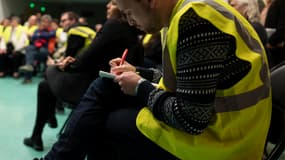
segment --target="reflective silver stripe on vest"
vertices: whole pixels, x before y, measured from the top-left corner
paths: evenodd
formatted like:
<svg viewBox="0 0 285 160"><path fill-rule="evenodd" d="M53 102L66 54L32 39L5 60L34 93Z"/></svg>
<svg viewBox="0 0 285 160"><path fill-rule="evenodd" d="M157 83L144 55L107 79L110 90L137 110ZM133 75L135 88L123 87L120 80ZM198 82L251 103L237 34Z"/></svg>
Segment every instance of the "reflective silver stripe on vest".
<svg viewBox="0 0 285 160"><path fill-rule="evenodd" d="M251 91L237 95L232 96L216 97L215 104L215 111L219 113L224 112L236 111L249 107L258 103L259 101L268 97L270 92L270 83L269 83L267 66L265 62L261 62L263 63L262 67L260 71L260 77L263 83L263 85ZM261 44L251 36L248 31L245 27L236 16L235 16L224 7L217 3L212 0L185 0L181 6L180 9L184 7L186 5L191 2L203 2L209 5L213 8L214 8L231 21L234 21L236 26L237 31L248 47L253 51L257 53L261 53L263 52ZM261 56L263 56L262 53ZM264 58L261 59L264 60Z"/></svg>
<svg viewBox="0 0 285 160"><path fill-rule="evenodd" d="M78 31L84 34L86 34L88 39L92 41L93 40L92 36L93 35L89 33L82 29L78 27L77 27L73 28L73 29Z"/></svg>

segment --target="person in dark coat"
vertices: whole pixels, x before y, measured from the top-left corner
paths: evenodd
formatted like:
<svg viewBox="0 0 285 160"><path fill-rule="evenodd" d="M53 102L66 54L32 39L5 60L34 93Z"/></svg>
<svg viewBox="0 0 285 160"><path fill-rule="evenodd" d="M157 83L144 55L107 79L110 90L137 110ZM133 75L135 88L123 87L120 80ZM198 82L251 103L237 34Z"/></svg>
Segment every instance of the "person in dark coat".
<svg viewBox="0 0 285 160"><path fill-rule="evenodd" d="M127 60L134 65L139 65L143 63L143 48L138 38L140 31L128 24L121 12L120 12L109 3L107 4L107 20L102 29L96 36L89 47L85 51L74 58L70 57L60 64L60 68L56 67L47 68L47 80L39 84L37 102L37 111L36 122L33 131L32 136L24 139L24 144L25 144L37 150L43 150L43 144L41 136L45 123L50 119L48 118L55 114L55 110L56 100L59 99L65 102L75 105L78 103L81 97L90 84L98 75L99 70L109 71L110 69L108 62L112 59L121 55L126 48L128 48L129 52Z"/></svg>

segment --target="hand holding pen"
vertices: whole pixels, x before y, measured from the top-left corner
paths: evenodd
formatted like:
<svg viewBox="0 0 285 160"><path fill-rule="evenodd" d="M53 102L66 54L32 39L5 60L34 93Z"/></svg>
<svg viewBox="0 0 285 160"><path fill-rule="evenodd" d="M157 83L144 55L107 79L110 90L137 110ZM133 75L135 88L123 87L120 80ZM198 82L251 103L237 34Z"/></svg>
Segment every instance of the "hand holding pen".
<svg viewBox="0 0 285 160"><path fill-rule="evenodd" d="M111 65L111 70L110 72L116 75L119 75L124 72L131 71L135 72L136 70L136 68L132 65L130 64L125 60L128 52L128 50L126 49L123 54L121 58L117 58L113 59L109 62L110 67Z"/></svg>
<svg viewBox="0 0 285 160"><path fill-rule="evenodd" d="M125 51L122 57L123 58L117 58L110 61L109 63L111 67L111 73L115 75L114 81L118 83L120 86L122 91L126 94L131 95L135 95L136 93L135 89L138 83L138 82L141 78L136 72L136 68L132 65L125 61L126 56Z"/></svg>

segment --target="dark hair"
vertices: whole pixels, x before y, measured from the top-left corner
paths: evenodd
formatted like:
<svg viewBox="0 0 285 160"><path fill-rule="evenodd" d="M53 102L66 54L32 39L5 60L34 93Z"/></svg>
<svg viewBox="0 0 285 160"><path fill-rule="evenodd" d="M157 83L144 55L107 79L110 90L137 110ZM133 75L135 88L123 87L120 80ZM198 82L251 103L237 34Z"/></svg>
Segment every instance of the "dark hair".
<svg viewBox="0 0 285 160"><path fill-rule="evenodd" d="M20 25L21 21L20 17L16 16L13 16L9 19L12 20L16 20Z"/></svg>
<svg viewBox="0 0 285 160"><path fill-rule="evenodd" d="M72 20L76 20L74 21L78 22L79 16L78 14L72 11L68 11L66 12L65 12L61 15L63 15L67 14L69 19Z"/></svg>
<svg viewBox="0 0 285 160"><path fill-rule="evenodd" d="M59 24L59 19L53 18L52 21L53 22L57 24L58 26Z"/></svg>

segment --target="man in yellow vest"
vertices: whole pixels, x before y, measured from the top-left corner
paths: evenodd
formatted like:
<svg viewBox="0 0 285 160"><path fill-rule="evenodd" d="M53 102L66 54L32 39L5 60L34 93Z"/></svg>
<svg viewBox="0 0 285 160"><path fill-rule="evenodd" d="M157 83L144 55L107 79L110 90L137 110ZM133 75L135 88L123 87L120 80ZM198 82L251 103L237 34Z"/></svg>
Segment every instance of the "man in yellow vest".
<svg viewBox="0 0 285 160"><path fill-rule="evenodd" d="M67 36L68 38L66 44L65 56L66 58L65 59L61 59L60 63L57 64L59 68L63 68L62 67L67 65L66 62L71 61L75 55L79 53L90 45L92 40L95 36L96 33L91 29L78 23L78 16L76 13L72 12L66 12L62 14L61 19L61 25L64 29L65 32L67 32ZM21 69L19 70L27 72L32 72L34 69L31 63L28 64L19 68ZM29 75L30 76L25 76L23 83L31 83L31 76ZM51 45L48 45L49 53L52 54L50 50ZM51 40L49 40L49 44L53 41L54 43L55 39ZM52 63L54 62L49 62Z"/></svg>
<svg viewBox="0 0 285 160"><path fill-rule="evenodd" d="M79 54L90 45L96 34L94 30L90 28L86 25L79 23L79 17L75 12L67 11L69 12L64 12L61 17L60 24L63 29L67 34L67 40L65 46L66 46L65 55L64 54L65 60L61 59L64 64L62 65L67 65L64 63L68 61L68 59L72 59L78 54ZM59 63L59 68L61 68L61 63ZM56 62L54 61L55 62L50 62L51 64Z"/></svg>
<svg viewBox="0 0 285 160"><path fill-rule="evenodd" d="M31 38L36 29L38 29L37 20L37 19L36 15L32 15L27 19L29 20L25 23L24 27L27 33L29 38Z"/></svg>
<svg viewBox="0 0 285 160"><path fill-rule="evenodd" d="M137 72L136 68L120 58L115 59L110 61L112 77L125 96L118 92L114 93L111 84L103 85L108 82L105 78L98 78L90 87L80 105L87 111L81 113L75 112L79 119L72 117L71 121L74 125L67 128L65 134L59 139L45 159L67 159L73 157L77 159L84 159L84 154L92 150L94 159L108 159L110 155L118 155L114 159L135 160L172 160L176 159L189 160L238 160L242 159L257 160L262 159L271 113L271 93L268 66L264 49L258 36L249 23L234 9L222 0L115 0L114 2L127 16L129 23L149 33L154 33L162 29L163 63L163 75L158 85L152 84L149 80L143 79L143 72ZM104 146L104 144L115 144L111 146ZM140 105L132 105L136 103Z"/></svg>
<svg viewBox="0 0 285 160"><path fill-rule="evenodd" d="M134 72L122 72L122 66L116 66L117 61L110 62L114 65L112 72L117 73L123 73L115 77L124 93L138 96L148 107L142 109L137 115L136 124L140 132L153 142L176 157L185 160L195 159L199 160L214 159L224 160L229 159L262 159L263 152L271 114L271 96L267 61L264 49L258 36L252 27L243 17L221 0L170 0L166 1L158 0L149 1L145 0L137 1L117 0L119 8L126 13L129 22L147 32L153 33L163 27L163 48L164 74L157 89L151 83L142 78ZM139 156L145 152L136 150Z"/></svg>

